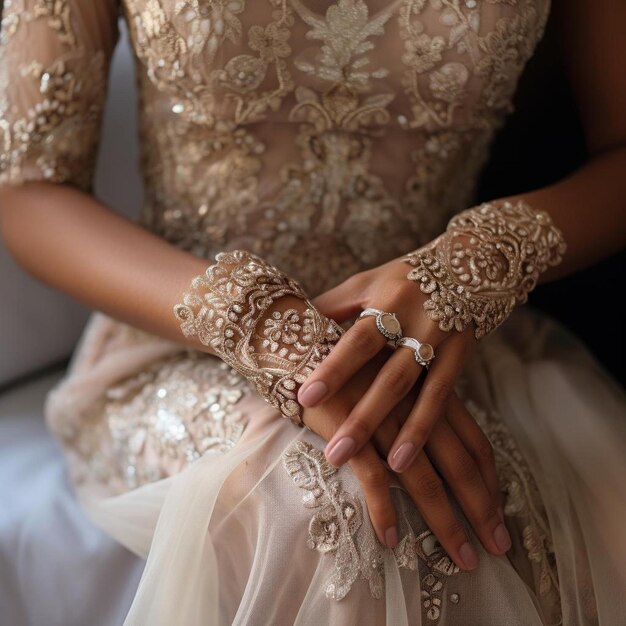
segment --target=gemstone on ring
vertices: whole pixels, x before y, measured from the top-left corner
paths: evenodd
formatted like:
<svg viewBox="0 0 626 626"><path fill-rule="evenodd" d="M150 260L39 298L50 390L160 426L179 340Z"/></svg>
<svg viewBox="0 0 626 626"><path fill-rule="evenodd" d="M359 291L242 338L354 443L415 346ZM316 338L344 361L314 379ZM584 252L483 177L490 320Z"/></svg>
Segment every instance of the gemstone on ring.
<svg viewBox="0 0 626 626"><path fill-rule="evenodd" d="M412 337L403 337L398 342L398 347L407 347L413 351L415 360L420 366L428 368L435 356L434 348L428 343L423 343Z"/></svg>
<svg viewBox="0 0 626 626"><path fill-rule="evenodd" d="M372 308L367 308L359 314L359 319L366 317L374 317L377 329L384 337L395 344L402 338L402 330L401 325L395 314Z"/></svg>
<svg viewBox="0 0 626 626"><path fill-rule="evenodd" d="M427 362L433 359L434 355L434 348L430 344L426 343L421 343L417 351L421 359Z"/></svg>
<svg viewBox="0 0 626 626"><path fill-rule="evenodd" d="M377 326L379 327L380 332L390 339L397 337L401 332L401 325L393 313L384 313L378 315L376 319Z"/></svg>

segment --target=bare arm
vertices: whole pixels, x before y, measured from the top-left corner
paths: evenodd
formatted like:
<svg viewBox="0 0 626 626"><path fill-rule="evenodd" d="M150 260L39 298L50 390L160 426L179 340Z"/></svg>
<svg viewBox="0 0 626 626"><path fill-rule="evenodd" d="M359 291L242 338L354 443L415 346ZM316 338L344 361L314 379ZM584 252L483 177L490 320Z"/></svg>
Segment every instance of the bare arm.
<svg viewBox="0 0 626 626"><path fill-rule="evenodd" d="M623 27L626 22L626 3L613 0L555 0L554 7L560 40L570 80L577 100L591 158L587 163L567 178L543 189L519 195L535 207L547 211L562 231L568 247L563 263L548 270L542 277L543 282L577 271L626 246L626 74L623 69L626 62L626 42L623 36Z"/></svg>
<svg viewBox="0 0 626 626"><path fill-rule="evenodd" d="M90 307L149 332L207 351L197 339L183 337L179 324L171 312L173 304L178 302L191 277L203 272L208 262L176 248L133 222L113 212L91 196L67 185L31 183L26 185L0 187L0 229L7 248L18 263L39 280L72 296Z"/></svg>

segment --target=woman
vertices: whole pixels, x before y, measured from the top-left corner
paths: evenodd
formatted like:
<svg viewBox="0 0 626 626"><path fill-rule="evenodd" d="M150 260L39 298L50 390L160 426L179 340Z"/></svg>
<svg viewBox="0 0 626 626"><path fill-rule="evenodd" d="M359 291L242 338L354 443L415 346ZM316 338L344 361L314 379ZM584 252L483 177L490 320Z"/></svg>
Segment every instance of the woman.
<svg viewBox="0 0 626 626"><path fill-rule="evenodd" d="M518 77L540 38L550 9L548 0L261 0L122 0L137 62L146 199L139 225L116 216L89 194L108 66L116 38L117 2L14 0L5 1L2 34L0 198L3 236L16 259L31 273L96 309L64 379L48 398L45 417L65 449L77 494L93 521L148 561L127 624L618 624L624 621L623 585L626 580L623 395L559 326L527 310L511 311L537 283L575 271L623 246L626 196L626 81L622 74L624 5L575 1L557 8L592 157L578 172L553 186L472 208L473 187L494 133L509 110Z"/></svg>

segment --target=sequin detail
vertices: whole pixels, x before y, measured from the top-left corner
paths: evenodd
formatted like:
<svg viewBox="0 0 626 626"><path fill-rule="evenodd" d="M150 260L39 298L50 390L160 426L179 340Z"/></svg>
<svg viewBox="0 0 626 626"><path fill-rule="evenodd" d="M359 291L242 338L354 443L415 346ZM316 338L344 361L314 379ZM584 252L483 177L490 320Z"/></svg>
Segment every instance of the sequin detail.
<svg viewBox="0 0 626 626"><path fill-rule="evenodd" d="M305 492L302 498L304 506L315 511L309 523L308 547L323 554L334 555L335 562L333 574L325 585L325 593L330 599L343 600L354 584L360 577L368 582L371 595L378 600L384 596L384 548L377 539L369 519L364 516L365 507L360 497L345 490L336 475L339 470L328 463L322 451L306 441L296 440L282 454L283 466L295 485ZM404 525L409 529L393 551L398 567L416 571L419 566L422 585L422 607L425 618L435 624L440 617L444 586L447 578L458 573L459 569L441 547L432 532L426 529L416 536L410 524L404 519Z"/></svg>
<svg viewBox="0 0 626 626"><path fill-rule="evenodd" d="M407 275L428 297L424 304L425 313L444 331L462 331L473 323L475 336L478 340L495 329L511 314L515 306L526 302L529 292L535 288L541 274L549 267L560 264L566 247L561 232L554 226L548 214L534 209L522 200L514 204L507 201L500 206L486 203L455 216L450 222L446 232L428 245L409 254L404 258L413 268Z"/></svg>

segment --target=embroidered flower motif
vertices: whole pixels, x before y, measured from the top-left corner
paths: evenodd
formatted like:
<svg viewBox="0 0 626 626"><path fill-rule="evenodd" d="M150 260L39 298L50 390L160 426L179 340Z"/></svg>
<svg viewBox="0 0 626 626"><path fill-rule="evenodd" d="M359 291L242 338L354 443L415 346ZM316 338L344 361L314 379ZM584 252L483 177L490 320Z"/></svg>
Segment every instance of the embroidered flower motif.
<svg viewBox="0 0 626 626"><path fill-rule="evenodd" d="M451 62L444 65L438 70L432 72L429 79L431 92L433 96L450 104L456 102L462 97L466 83L469 77L469 73L467 69L463 64Z"/></svg>
<svg viewBox="0 0 626 626"><path fill-rule="evenodd" d="M269 347L271 352L275 352L280 349L279 355L284 357L289 351L285 346L281 347L281 344L294 345L297 349L300 336L300 332L303 328L301 321L300 313L294 309L289 309L283 312L274 311L271 317L265 321L265 328L263 332L264 339L262 343L263 347Z"/></svg>
<svg viewBox="0 0 626 626"><path fill-rule="evenodd" d="M375 598L382 598L384 594L384 549L376 537L372 525L364 515L365 509L359 497L346 491L337 477L338 469L328 463L322 451L302 440L295 440L282 454L283 466L296 486L305 491L302 498L304 505L315 511L309 523L308 547L323 554L335 556L335 567L332 575L326 583L326 595L336 600L343 599L360 576L368 581L371 595ZM446 578L458 573L459 569L445 552L430 530L425 530L417 536L408 522L408 530L393 551L398 567L416 571L421 564L422 574L422 606L426 617L435 624L439 618Z"/></svg>
<svg viewBox="0 0 626 626"><path fill-rule="evenodd" d="M213 0L207 3L196 0L187 0L176 5L175 14L181 15L186 25L186 41L189 51L196 55L206 51L209 61L213 60L218 47L225 38L235 44L241 38L241 23L236 16L244 10L244 0Z"/></svg>
<svg viewBox="0 0 626 626"><path fill-rule="evenodd" d="M240 55L230 60L225 66L223 83L232 88L233 90L243 94L255 90L261 83L265 77L267 70L267 65L263 60L249 55Z"/></svg>

